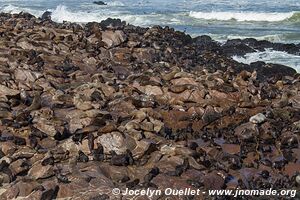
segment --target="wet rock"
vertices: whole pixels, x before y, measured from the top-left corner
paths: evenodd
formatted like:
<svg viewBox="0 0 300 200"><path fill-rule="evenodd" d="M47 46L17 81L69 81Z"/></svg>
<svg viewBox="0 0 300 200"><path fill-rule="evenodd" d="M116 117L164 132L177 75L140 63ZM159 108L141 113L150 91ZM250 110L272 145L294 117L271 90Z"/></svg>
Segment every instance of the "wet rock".
<svg viewBox="0 0 300 200"><path fill-rule="evenodd" d="M115 19L109 18L100 22L100 27L101 25L102 29L111 28L119 29L124 28L124 27L126 24L126 22L124 21L119 20L121 19Z"/></svg>
<svg viewBox="0 0 300 200"><path fill-rule="evenodd" d="M280 76L283 74L290 76L294 76L296 74L296 70L293 70L295 69L283 65L275 64L267 64L263 62L254 62L256 63L251 63L250 66L254 68L254 69L258 71L258 79L262 80L263 79L268 78L272 78Z"/></svg>
<svg viewBox="0 0 300 200"><path fill-rule="evenodd" d="M228 56L238 55L239 56L245 55L247 53L257 52L255 50L248 46L242 43L243 42L239 39L234 39L232 40L228 40L222 47L223 52Z"/></svg>
<svg viewBox="0 0 300 200"><path fill-rule="evenodd" d="M211 37L206 35L201 35L203 36L198 36L193 39L193 43L199 48L205 50L211 50L220 51L221 53L221 49L219 44L213 40L212 39Z"/></svg>
<svg viewBox="0 0 300 200"><path fill-rule="evenodd" d="M51 18L52 12L48 11L47 11L43 13L41 17L42 20L51 20Z"/></svg>
<svg viewBox="0 0 300 200"><path fill-rule="evenodd" d="M107 5L105 2L101 1L94 1L93 4L100 5Z"/></svg>

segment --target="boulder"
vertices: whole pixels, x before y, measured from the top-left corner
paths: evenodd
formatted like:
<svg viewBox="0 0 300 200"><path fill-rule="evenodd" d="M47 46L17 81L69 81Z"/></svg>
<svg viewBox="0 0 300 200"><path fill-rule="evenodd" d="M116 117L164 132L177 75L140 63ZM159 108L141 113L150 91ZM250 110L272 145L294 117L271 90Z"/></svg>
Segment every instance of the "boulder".
<svg viewBox="0 0 300 200"><path fill-rule="evenodd" d="M47 11L43 13L41 17L41 18L43 21L46 20L51 20L51 17L52 13L53 12Z"/></svg>
<svg viewBox="0 0 300 200"><path fill-rule="evenodd" d="M29 176L36 180L39 179L43 179L48 178L54 175L54 171L53 166L49 165L45 166L41 165L41 163L35 163L30 170L29 169L28 176Z"/></svg>
<svg viewBox="0 0 300 200"><path fill-rule="evenodd" d="M110 48L118 46L127 40L127 37L123 31L119 30L114 31L108 30L103 32L102 33L102 41L105 43L107 48Z"/></svg>

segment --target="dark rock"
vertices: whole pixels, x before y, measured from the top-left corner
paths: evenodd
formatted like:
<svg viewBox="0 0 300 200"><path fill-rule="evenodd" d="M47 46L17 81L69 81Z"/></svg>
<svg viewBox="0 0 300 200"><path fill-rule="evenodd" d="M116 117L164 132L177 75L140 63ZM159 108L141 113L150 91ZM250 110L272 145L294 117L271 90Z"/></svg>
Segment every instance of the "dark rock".
<svg viewBox="0 0 300 200"><path fill-rule="evenodd" d="M134 161L133 156L132 158L132 154L128 149L125 154L118 155L113 151L110 153L112 154L111 161L110 160L111 165L122 166L124 166L133 165Z"/></svg>
<svg viewBox="0 0 300 200"><path fill-rule="evenodd" d="M29 145L33 148L35 149L38 145L38 141L36 137L34 135L30 135L29 138Z"/></svg>
<svg viewBox="0 0 300 200"><path fill-rule="evenodd" d="M5 156L5 155L1 149L0 150L0 159Z"/></svg>
<svg viewBox="0 0 300 200"><path fill-rule="evenodd" d="M268 171L265 170L261 172L261 176L266 179L269 178L270 175Z"/></svg>
<svg viewBox="0 0 300 200"><path fill-rule="evenodd" d="M42 194L41 199L45 200L49 200L56 199L57 194L59 189L59 186L54 186L56 187L43 191Z"/></svg>
<svg viewBox="0 0 300 200"><path fill-rule="evenodd" d="M49 156L49 157L44 159L41 164L44 166L49 165L54 165L54 157L53 156Z"/></svg>
<svg viewBox="0 0 300 200"><path fill-rule="evenodd" d="M94 149L94 137L92 133L88 134L88 144L90 152L92 152Z"/></svg>
<svg viewBox="0 0 300 200"><path fill-rule="evenodd" d="M105 2L101 1L94 1L93 4L100 5L107 5Z"/></svg>
<svg viewBox="0 0 300 200"><path fill-rule="evenodd" d="M51 13L47 12L39 19L29 14L0 14L0 35L1 39L0 58L0 199L54 199L108 199L113 188L166 188L233 189L259 189L274 188L280 190L299 186L299 145L300 113L299 76L293 68L259 61L249 65L236 62L231 57L269 48L299 55L300 45L274 43L267 41L260 41L252 38L229 40L223 45L206 36L193 37L169 27L154 26L147 28L129 25L119 19L107 19L100 23L91 22L84 25L69 22L57 23L50 20Z"/></svg>
<svg viewBox="0 0 300 200"><path fill-rule="evenodd" d="M95 161L103 161L104 159L104 151L103 146L98 144L98 146L96 150L95 148L92 152L93 158Z"/></svg>
<svg viewBox="0 0 300 200"><path fill-rule="evenodd" d="M300 49L298 44L298 46L295 44L291 44L273 43L272 42L265 40L257 40L253 38L247 38L243 40L239 40L241 45L242 44L243 44L248 46L256 50L261 51L265 51L267 48L279 51L283 51L289 53L289 54L300 55Z"/></svg>
<svg viewBox="0 0 300 200"><path fill-rule="evenodd" d="M175 171L167 173L169 174L167 175L174 176L181 176L182 173L186 171L189 167L189 163L187 158L185 158L183 164L181 165L179 165L175 167Z"/></svg>
<svg viewBox="0 0 300 200"><path fill-rule="evenodd" d="M140 180L138 179L136 179L130 182L126 183L126 188L131 189L135 188L140 182Z"/></svg>
<svg viewBox="0 0 300 200"><path fill-rule="evenodd" d="M195 46L203 51L204 50L213 51L221 53L222 51L221 47L220 46L216 41L212 40L212 38L206 35L201 35L203 36L200 36L193 38L193 42Z"/></svg>
<svg viewBox="0 0 300 200"><path fill-rule="evenodd" d="M78 134L74 134L72 137L72 140L76 143L81 143L84 137L85 136L81 133L76 133Z"/></svg>
<svg viewBox="0 0 300 200"><path fill-rule="evenodd" d="M130 177L129 177L125 175L125 177L124 175L120 181L121 183L125 183L129 181L130 179Z"/></svg>
<svg viewBox="0 0 300 200"><path fill-rule="evenodd" d="M43 21L47 20L51 20L51 18L52 12L48 11L47 11L43 13L41 17L41 18Z"/></svg>
<svg viewBox="0 0 300 200"><path fill-rule="evenodd" d="M14 139L14 143L17 145L26 145L26 140L23 138L15 136Z"/></svg>
<svg viewBox="0 0 300 200"><path fill-rule="evenodd" d="M288 44L274 43L272 47L274 50L287 52L287 53L296 55L300 55L300 50L299 46L298 46L295 44Z"/></svg>
<svg viewBox="0 0 300 200"><path fill-rule="evenodd" d="M56 175L58 182L65 183L70 183L70 182L67 177L68 176L60 175L62 174L58 174Z"/></svg>
<svg viewBox="0 0 300 200"><path fill-rule="evenodd" d="M252 69L257 71L258 77L256 77L260 80L265 80L271 78L278 77L278 79L283 76L293 76L296 74L296 70L292 68L283 65L275 64L267 64L263 62L258 61L258 62L251 63L250 66Z"/></svg>
<svg viewBox="0 0 300 200"><path fill-rule="evenodd" d="M109 196L106 194L102 194L97 196L96 196L89 199L90 200L109 200Z"/></svg>
<svg viewBox="0 0 300 200"><path fill-rule="evenodd" d="M104 30L108 28L118 29L122 29L126 24L126 22L125 21L121 21L121 19L116 19L108 18L108 19L101 21L100 24L101 28Z"/></svg>
<svg viewBox="0 0 300 200"><path fill-rule="evenodd" d="M28 20L34 18L35 18L35 16L29 13L25 12L20 12L18 15L19 17L24 18Z"/></svg>
<svg viewBox="0 0 300 200"><path fill-rule="evenodd" d="M9 166L9 164L4 160L2 160L0 164L0 172L4 172Z"/></svg>
<svg viewBox="0 0 300 200"><path fill-rule="evenodd" d="M224 185L224 179L220 176L218 175L214 172L207 174L203 179L204 187L208 189L208 188L215 189L222 189Z"/></svg>
<svg viewBox="0 0 300 200"><path fill-rule="evenodd" d="M159 173L159 168L155 167L156 168L152 168L149 173L145 175L144 179L144 183L150 183L152 179L158 175Z"/></svg>
<svg viewBox="0 0 300 200"><path fill-rule="evenodd" d="M222 47L223 53L228 56L232 56L234 55L241 56L246 54L247 53L257 52L254 49L242 43L243 42L239 39L235 39L233 40L228 40Z"/></svg>
<svg viewBox="0 0 300 200"><path fill-rule="evenodd" d="M86 156L81 150L80 152L79 150L78 155L77 161L80 162L88 162L89 160L88 156Z"/></svg>

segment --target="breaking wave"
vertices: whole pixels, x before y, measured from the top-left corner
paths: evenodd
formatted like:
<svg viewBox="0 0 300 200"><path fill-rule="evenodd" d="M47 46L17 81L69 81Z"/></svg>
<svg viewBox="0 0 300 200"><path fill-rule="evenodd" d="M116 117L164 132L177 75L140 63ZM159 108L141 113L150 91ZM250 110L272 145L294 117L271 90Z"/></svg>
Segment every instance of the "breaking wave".
<svg viewBox="0 0 300 200"><path fill-rule="evenodd" d="M66 21L83 23L88 22L97 21L102 20L98 18L101 16L97 16L95 13L79 12L73 12L67 9L67 7L63 5L58 5L55 10L48 10L52 12L51 19L57 22L61 22Z"/></svg>
<svg viewBox="0 0 300 200"><path fill-rule="evenodd" d="M31 15L40 16L43 14L43 11L35 10L27 8L16 7L16 6L9 4L10 5L6 5L0 6L0 11L3 12L7 13L16 14L22 12L27 12L33 14Z"/></svg>
<svg viewBox="0 0 300 200"><path fill-rule="evenodd" d="M108 18L119 18L130 24L147 27L155 25L171 26L179 30L186 31L193 36L197 36L201 34L211 35L213 39L220 41L237 38L255 38L259 40L266 40L274 42L291 43L300 43L299 29L300 21L300 11L280 12L279 13L273 12L216 12L218 11L208 12L179 11L173 12L150 12L148 7L145 12L127 10L130 6L120 0L112 1L108 1L106 6L96 6L91 2L87 2L75 6L66 4L58 5L54 3L52 7L46 6L38 6L22 5L14 4L19 0L4 0L7 4L0 4L0 12L13 13L28 12L40 18L45 11L52 11L52 21L61 22L65 21L81 23L93 22L99 22ZM248 25L253 27L255 30L249 29Z"/></svg>
<svg viewBox="0 0 300 200"><path fill-rule="evenodd" d="M190 17L199 19L210 20L215 20L226 21L230 20L243 21L265 21L272 22L288 20L297 21L297 23L300 19L300 13L296 12L276 13L277 12L272 13L268 13L250 12L201 12L197 12L191 11L189 14Z"/></svg>
<svg viewBox="0 0 300 200"><path fill-rule="evenodd" d="M263 61L267 63L272 63L285 65L294 68L299 74L300 72L300 56L289 54L285 52L272 50L273 49L266 49L265 51L261 52L259 52L249 53L243 56L233 56L232 58L237 61L242 63L249 64L253 62L259 61Z"/></svg>
<svg viewBox="0 0 300 200"><path fill-rule="evenodd" d="M137 15L123 14L116 12L99 12L99 10L94 11L90 12L82 11L76 11L70 10L67 6L63 5L59 5L54 9L49 9L46 11L48 11L52 12L51 17L53 21L60 22L66 21L73 22L81 23L94 22L99 22L106 19L110 17L115 18L120 18L130 23L138 25L146 25L150 23L149 18L149 16L141 16ZM17 7L13 5L3 5L5 6L0 7L0 11L3 12L15 14L15 13L26 12L30 13L36 16L37 17L41 17L42 15L46 10L44 10L43 11ZM115 6L122 6L122 4L117 2L111 2L110 6L114 5Z"/></svg>
<svg viewBox="0 0 300 200"><path fill-rule="evenodd" d="M98 12L100 11L88 12L78 11L76 12L69 10L66 6L62 5L58 5L55 10L48 10L52 12L52 13L51 17L53 21L60 22L66 21L82 23L93 22L99 22L106 19L110 17L113 18L119 18L126 21L126 22L137 25L146 25L150 22L148 18L150 16L142 16L138 15L124 14L116 12Z"/></svg>

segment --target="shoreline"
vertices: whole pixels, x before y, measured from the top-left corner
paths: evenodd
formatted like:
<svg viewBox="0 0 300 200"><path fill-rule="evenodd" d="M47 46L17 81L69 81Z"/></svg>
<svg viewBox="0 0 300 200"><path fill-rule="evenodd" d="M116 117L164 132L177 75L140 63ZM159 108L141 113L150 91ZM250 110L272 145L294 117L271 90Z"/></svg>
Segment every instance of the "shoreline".
<svg viewBox="0 0 300 200"><path fill-rule="evenodd" d="M241 55L270 47L300 56L300 45L272 43L249 38L244 40L229 40L222 46L208 36L199 36L195 38L171 28L156 26L149 28L137 27L117 19L108 19L99 23L91 22L82 26L75 23L58 23L51 21L49 14L39 19L27 13L11 14L0 13L0 183L7 190L0 194L0 199L26 198L31 199L60 199L77 198L90 200L95 199L109 199L114 189L129 190L155 188L162 191L173 186L183 191L206 191L214 189L251 189L256 188L297 189L300 185L299 141L300 125L300 77L294 69L283 65L260 62L255 62L248 65L234 61L230 56ZM207 196L202 193L192 199L202 199ZM119 199L134 197L117 195Z"/></svg>
<svg viewBox="0 0 300 200"><path fill-rule="evenodd" d="M27 12L33 14L36 18L41 17L43 13L47 11L51 12L53 21L61 23L64 21L70 21L76 23L82 22L86 23L94 21L96 22L100 22L110 17L115 18L119 18L132 24L137 26L150 27L154 25L171 26L180 31L187 31L191 36L204 35L208 35L214 39L220 41L239 38L241 39L250 38L255 38L258 40L267 40L272 42L300 44L300 40L297 35L297 31L293 30L291 32L287 31L281 32L275 28L281 25L279 23L286 23L286 27L282 27L282 29L290 29L297 28L299 23L299 11L295 10L281 13L271 12L262 13L260 12L215 12L200 12L198 17L193 17L189 15L194 11L185 11L179 12L175 15L169 16L171 20L164 20L152 13L146 13L142 14L136 13L127 14L122 12L118 7L94 6L85 10L78 9L79 4L75 6L77 10L73 10L71 5L63 4L56 5L56 7L35 10L28 7L25 2L24 8L9 4L3 7L2 12L7 12L13 14L17 14L20 12ZM240 35L230 31L230 27L222 26L222 23L233 23L231 28L237 27L241 33ZM252 27L258 31L254 33L251 28L250 30L248 24L257 23L257 26ZM115 11L120 11L120 14L106 13L106 11L112 9ZM213 28L215 30L209 31L200 31L207 28L209 29ZM270 30L263 28L269 25L267 24L270 23ZM193 23L196 23L199 30L195 29ZM223 30L223 34L218 34L218 30ZM206 20L204 16L209 16ZM249 30L244 33L243 30ZM277 23L274 28L274 23ZM101 14L102 10L105 12ZM280 22L276 20L281 19ZM242 19L239 18L243 15ZM9 7L6 10L5 7ZM131 8L124 5L126 7Z"/></svg>
<svg viewBox="0 0 300 200"><path fill-rule="evenodd" d="M190 36L193 40L203 36L210 38L210 40L216 43L223 48L237 48L233 52L229 53L225 53L226 56L237 57L240 58L235 60L239 62L243 61L244 64L249 64L256 61L252 61L244 60L246 55L251 56L251 53L266 53L268 57L273 55L269 51L275 51L276 56L274 58L274 64L284 65L295 69L299 71L300 70L300 66L297 65L298 61L300 57L300 42L294 42L292 43L288 41L282 41L282 42L265 39L261 39L260 37L240 37L236 36L232 38L224 39L219 40L210 35L189 34L184 31L178 30L176 28L172 28L174 30L183 32ZM65 23L78 24L83 27L89 23L101 23L99 22L92 21L90 22L68 22L70 21L57 22L53 21L53 23ZM38 19L46 19L47 17L51 18L53 13L51 11L47 11L39 17L32 15ZM287 55L288 56L297 61L294 62L282 61L280 60L286 60ZM157 25L149 26L137 26L129 23L126 25L129 25L144 28L150 28ZM254 59L259 62L259 57ZM282 53L282 55L278 57L278 53ZM264 60L268 60L267 56L266 58L261 58ZM112 18L115 19L121 19L117 18Z"/></svg>

